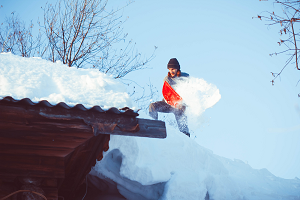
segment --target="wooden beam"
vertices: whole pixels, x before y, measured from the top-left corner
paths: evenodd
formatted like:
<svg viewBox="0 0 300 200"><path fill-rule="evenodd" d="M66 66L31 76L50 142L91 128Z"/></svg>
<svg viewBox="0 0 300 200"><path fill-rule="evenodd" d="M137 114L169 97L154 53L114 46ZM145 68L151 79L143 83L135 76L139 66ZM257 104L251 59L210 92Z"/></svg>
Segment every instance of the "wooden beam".
<svg viewBox="0 0 300 200"><path fill-rule="evenodd" d="M54 136L60 133L62 137L67 134L70 133L74 134L80 132L81 137L83 132L88 134L92 131L94 135L103 134L122 135L143 137L162 138L166 138L166 132L165 123L161 121L144 119L140 119L133 116L128 116L120 114L105 113L101 113L93 111L71 110L55 107L25 106L26 107L18 106L10 106L0 105L0 110L2 111L0 114L0 129L2 133L13 135L14 134L22 133L27 136L48 135Z"/></svg>

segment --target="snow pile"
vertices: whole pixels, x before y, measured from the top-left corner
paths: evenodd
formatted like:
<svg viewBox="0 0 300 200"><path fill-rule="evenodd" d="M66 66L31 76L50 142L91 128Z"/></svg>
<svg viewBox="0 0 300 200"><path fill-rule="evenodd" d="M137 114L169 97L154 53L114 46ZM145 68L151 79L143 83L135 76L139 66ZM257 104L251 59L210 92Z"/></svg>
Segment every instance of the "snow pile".
<svg viewBox="0 0 300 200"><path fill-rule="evenodd" d="M29 98L34 102L37 102L41 100L46 100L52 104L56 104L60 102L64 102L71 106L80 103L89 108L95 105L98 105L105 109L107 108L114 107L120 108L125 106L132 107L131 100L123 84L104 74L95 69L79 69L65 65L60 62L54 63L38 58L25 58L8 53L0 53L0 97L11 96L16 99Z"/></svg>
<svg viewBox="0 0 300 200"><path fill-rule="evenodd" d="M120 136L111 136L109 151L105 153L103 160L97 163L91 173L100 177L106 177L117 183L119 191L126 198L132 200L148 200L152 199L169 200L183 200L200 199L204 200L208 191L209 199L220 200L224 199L229 200L240 200L238 199L257 200L300 199L300 180L296 178L291 180L279 178L270 173L267 169L256 170L239 160L232 160L217 156L209 150L202 147L192 140L171 126L167 126L168 135L166 139L155 139Z"/></svg>

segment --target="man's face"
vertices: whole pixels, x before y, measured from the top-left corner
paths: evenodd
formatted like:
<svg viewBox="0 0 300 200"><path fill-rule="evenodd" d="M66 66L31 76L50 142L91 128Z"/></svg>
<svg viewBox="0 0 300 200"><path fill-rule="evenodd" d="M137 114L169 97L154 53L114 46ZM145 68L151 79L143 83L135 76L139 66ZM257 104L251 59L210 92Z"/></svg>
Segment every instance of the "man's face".
<svg viewBox="0 0 300 200"><path fill-rule="evenodd" d="M169 71L172 77L174 77L176 75L178 70L173 68L169 68Z"/></svg>

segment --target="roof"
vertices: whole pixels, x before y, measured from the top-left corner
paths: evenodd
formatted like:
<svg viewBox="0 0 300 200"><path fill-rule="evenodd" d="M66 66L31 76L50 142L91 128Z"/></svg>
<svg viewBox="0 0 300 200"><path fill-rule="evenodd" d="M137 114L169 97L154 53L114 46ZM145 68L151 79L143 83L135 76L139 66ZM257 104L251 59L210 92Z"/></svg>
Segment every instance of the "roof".
<svg viewBox="0 0 300 200"><path fill-rule="evenodd" d="M45 193L51 190L51 195L62 196L68 199L75 195L84 179L96 162L96 158L102 158L102 151L108 148L110 135L136 136L140 137L161 138L166 138L166 130L165 123L162 121L137 118L138 114L127 107L120 109L114 107L104 110L99 105L88 109L81 104L70 106L63 102L53 105L45 100L34 103L28 98L17 100L10 96L0 98L0 179L13 183L17 177L36 177L45 180L49 180L49 185L43 185Z"/></svg>
<svg viewBox="0 0 300 200"><path fill-rule="evenodd" d="M45 100L34 103L28 98L17 100L10 96L0 99L0 115L2 115L3 123L8 123L7 120L12 120L12 123L18 121L23 125L24 119L27 125L28 123L35 122L44 127L40 129L49 129L47 123L54 123L51 129L59 131L62 131L63 127L57 125L58 122L63 124L68 123L72 130L73 129L73 125L80 126L78 130L84 129L90 131L92 126L93 135L104 134L122 135L157 138L166 138L166 130L164 121L137 118L138 113L127 107L120 109L113 107L106 110L103 109L99 106L95 106L89 109L88 109L81 104L78 104L72 107L63 102L53 105ZM36 121L45 121L50 120L50 121L43 125ZM11 127L6 131L11 131L17 127ZM27 128L22 126L17 129L19 130ZM66 131L72 131L67 128Z"/></svg>
<svg viewBox="0 0 300 200"><path fill-rule="evenodd" d="M53 105L46 100L43 100L36 103L32 102L29 98L24 98L20 100L15 99L11 96L7 96L3 98L0 97L0 104L21 105L27 105L43 107L47 107L51 108L56 107L71 110L91 111L102 113L117 114L118 114L126 116L135 117L139 115L138 113L131 109L127 107L126 107L119 109L115 107L112 107L108 109L103 109L99 106L96 105L89 109L85 107L85 106L81 104L77 104L74 106L70 106L63 102Z"/></svg>

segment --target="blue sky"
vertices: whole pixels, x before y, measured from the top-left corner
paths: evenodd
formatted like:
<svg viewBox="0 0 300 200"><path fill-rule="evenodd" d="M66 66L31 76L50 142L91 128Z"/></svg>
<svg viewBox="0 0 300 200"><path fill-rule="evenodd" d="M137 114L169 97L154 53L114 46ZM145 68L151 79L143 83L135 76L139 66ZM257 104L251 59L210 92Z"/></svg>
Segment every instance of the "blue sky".
<svg viewBox="0 0 300 200"><path fill-rule="evenodd" d="M272 77L270 72L277 72L284 66L287 56L283 55L270 57L269 54L283 50L277 43L280 38L277 26L265 26L266 22L251 18L264 11L280 11L280 7L274 7L272 1L246 0L215 0L211 1L197 0L173 1L175 0L153 0L149 1L137 0L122 10L124 17L130 16L124 26L124 32L129 34L128 39L133 39L138 50L146 56L150 56L156 45L155 59L148 65L149 69L132 73L127 78L135 80L142 85L150 81L160 92L162 85L162 81L167 72L166 66L170 58L176 57L179 61L183 72L188 72L192 77L202 78L218 87L222 96L221 100L212 108L205 111L201 128L197 131L195 140L201 145L211 150L218 155L233 159L240 159L256 169L266 168L275 175L284 178L300 177L300 100L297 96L300 91L300 87L296 86L300 74L293 65L289 65L280 78L276 81L273 87L271 83ZM18 0L14 1L0 0L1 9L0 14L1 22L14 11L27 23L32 19L34 23L38 17L43 18L43 12L41 8L47 2L42 0L22 1ZM116 8L125 6L128 0L113 0L108 5ZM156 100L161 100L161 96Z"/></svg>

